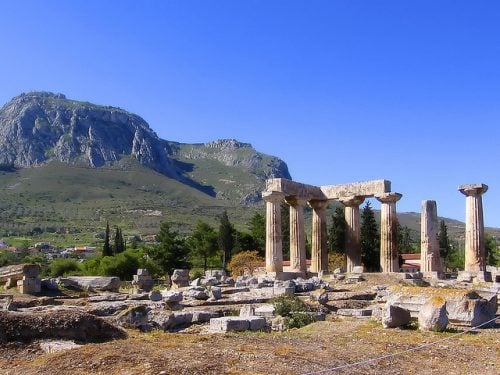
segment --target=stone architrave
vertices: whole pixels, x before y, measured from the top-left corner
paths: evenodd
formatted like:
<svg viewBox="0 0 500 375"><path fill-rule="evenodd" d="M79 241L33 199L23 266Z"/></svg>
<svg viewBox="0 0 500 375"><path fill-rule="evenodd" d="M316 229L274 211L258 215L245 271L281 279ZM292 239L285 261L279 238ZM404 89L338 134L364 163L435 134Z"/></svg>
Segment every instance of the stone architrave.
<svg viewBox="0 0 500 375"><path fill-rule="evenodd" d="M375 197L381 202L381 233L380 258L381 272L386 273L399 271L398 252L397 227L396 202L402 197L402 194L392 192L380 195Z"/></svg>
<svg viewBox="0 0 500 375"><path fill-rule="evenodd" d="M360 215L359 206L364 202L364 197L356 196L344 198L340 199L340 201L345 207L346 233L345 243L346 263L346 272L353 272L354 267L360 266L362 265L361 258L360 225Z"/></svg>
<svg viewBox="0 0 500 375"><path fill-rule="evenodd" d="M304 220L304 206L306 202L305 200L294 197L287 197L286 200L290 207L290 267L293 272L306 272L306 252L305 243Z"/></svg>
<svg viewBox="0 0 500 375"><path fill-rule="evenodd" d="M283 266L282 241L281 224L281 207L280 205L286 196L282 193L276 192L263 192L262 196L266 204L266 272L283 272Z"/></svg>
<svg viewBox="0 0 500 375"><path fill-rule="evenodd" d="M310 271L313 272L328 271L327 239L326 222L326 207L328 204L328 200L310 200L309 204L313 210L312 229L312 250Z"/></svg>
<svg viewBox="0 0 500 375"><path fill-rule="evenodd" d="M486 271L486 267L484 235L483 206L482 208L482 195L488 190L488 186L484 184L468 184L459 186L459 191L466 196L466 222L465 245L465 272L477 273Z"/></svg>
<svg viewBox="0 0 500 375"><path fill-rule="evenodd" d="M421 223L421 251L420 272L441 272L441 266L438 235L439 231L436 201L432 200L422 200Z"/></svg>

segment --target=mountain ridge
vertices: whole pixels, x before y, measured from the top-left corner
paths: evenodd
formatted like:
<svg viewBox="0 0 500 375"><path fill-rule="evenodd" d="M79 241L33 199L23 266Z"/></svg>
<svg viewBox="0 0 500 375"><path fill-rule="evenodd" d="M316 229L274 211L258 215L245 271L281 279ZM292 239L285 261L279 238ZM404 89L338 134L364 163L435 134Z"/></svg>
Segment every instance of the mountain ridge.
<svg viewBox="0 0 500 375"><path fill-rule="evenodd" d="M83 163L92 168L97 168L115 163L127 155L134 158L142 165L210 195L222 198L229 195L224 189L216 191L224 185L214 186L208 185L196 178L204 179L198 174L192 172L196 169L195 160L209 159L228 167L238 167L256 178L244 189L241 204L253 204L260 200L260 191L265 179L273 177L291 178L286 163L278 158L258 152L249 144L230 139L216 140L201 144L190 144L160 139L143 118L118 107L97 105L92 103L68 99L65 95L39 91L19 94L0 109L0 163L4 168L13 167L24 168L42 165L55 160L70 164Z"/></svg>

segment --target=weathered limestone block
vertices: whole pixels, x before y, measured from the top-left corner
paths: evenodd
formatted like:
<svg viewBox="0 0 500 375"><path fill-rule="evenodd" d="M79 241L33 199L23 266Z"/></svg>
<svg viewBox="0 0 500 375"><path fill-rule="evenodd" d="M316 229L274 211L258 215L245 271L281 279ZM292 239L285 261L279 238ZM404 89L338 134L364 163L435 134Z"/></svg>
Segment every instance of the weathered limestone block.
<svg viewBox="0 0 500 375"><path fill-rule="evenodd" d="M175 269L171 277L171 284L172 289L176 289L189 286L189 270L185 269Z"/></svg>
<svg viewBox="0 0 500 375"><path fill-rule="evenodd" d="M253 315L258 316L260 316L266 318L271 318L273 317L275 312L275 308L274 305L270 304L264 304L264 305L257 307L256 307Z"/></svg>
<svg viewBox="0 0 500 375"><path fill-rule="evenodd" d="M209 293L209 298L211 298L215 300L218 300L222 298L222 291L220 287L218 287L214 286L210 288Z"/></svg>
<svg viewBox="0 0 500 375"><path fill-rule="evenodd" d="M205 290L203 288L199 289L193 289L195 288L191 289L190 289L184 292L184 296L188 298L191 298L199 300L207 300L209 297Z"/></svg>
<svg viewBox="0 0 500 375"><path fill-rule="evenodd" d="M251 331L255 331L264 329L266 326L266 322L265 318L257 316L251 316L246 318L248 320L249 324L249 328Z"/></svg>
<svg viewBox="0 0 500 375"><path fill-rule="evenodd" d="M18 289L21 294L35 294L40 293L41 289L41 280L37 277L30 277L24 276L22 280L17 280L17 285Z"/></svg>
<svg viewBox="0 0 500 375"><path fill-rule="evenodd" d="M205 323L210 321L210 319L220 317L220 313L215 311L193 311L192 314L192 322L193 324L200 323Z"/></svg>
<svg viewBox="0 0 500 375"><path fill-rule="evenodd" d="M0 267L0 282L5 282L9 278L16 280L22 280L23 276L32 277L38 277L40 272L40 266L36 264L19 264L17 265L12 265L8 266Z"/></svg>
<svg viewBox="0 0 500 375"><path fill-rule="evenodd" d="M164 301L168 303L175 302L181 302L183 299L183 292L179 291L174 291L162 290L161 293Z"/></svg>
<svg viewBox="0 0 500 375"><path fill-rule="evenodd" d="M215 269L211 270L206 270L205 273L205 278L214 277L221 282L222 278L227 276L226 271L222 269Z"/></svg>
<svg viewBox="0 0 500 375"><path fill-rule="evenodd" d="M338 309L336 313L337 313L337 315L345 316L362 317L367 317L372 315L372 310L370 309Z"/></svg>
<svg viewBox="0 0 500 375"><path fill-rule="evenodd" d="M226 316L228 317L223 317L210 319L210 331L215 332L247 331L250 327L250 323L247 317L243 318L244 317L238 317Z"/></svg>
<svg viewBox="0 0 500 375"><path fill-rule="evenodd" d="M454 324L466 325L473 327L480 325L494 318L497 310L497 303L498 299L497 295L492 295L488 298L482 298L478 295L474 293L467 294L469 295L456 298L451 298L447 300L447 308L449 321Z"/></svg>
<svg viewBox="0 0 500 375"><path fill-rule="evenodd" d="M445 330L448 324L448 317L446 307L446 302L444 298L440 297L433 297L428 300L421 308L418 317L419 330L441 332Z"/></svg>
<svg viewBox="0 0 500 375"><path fill-rule="evenodd" d="M130 307L120 312L115 319L116 323L121 326L125 328L142 328L147 326L148 322L148 314L149 310L146 306L142 305Z"/></svg>
<svg viewBox="0 0 500 375"><path fill-rule="evenodd" d="M135 293L148 292L149 292L153 289L154 282L147 269L138 269L136 275L133 275L133 278L132 285L134 289Z"/></svg>
<svg viewBox="0 0 500 375"><path fill-rule="evenodd" d="M382 324L384 328L394 328L401 327L405 326L410 323L411 316L409 311L400 307L387 303L383 311Z"/></svg>
<svg viewBox="0 0 500 375"><path fill-rule="evenodd" d="M107 291L118 292L121 285L121 281L118 277L90 276L68 276L70 277L59 278L58 283L63 285L64 287L68 287L82 290L99 291Z"/></svg>
<svg viewBox="0 0 500 375"><path fill-rule="evenodd" d="M151 291L149 294L149 299L154 302L162 301L163 297L161 293L162 292L157 291Z"/></svg>
<svg viewBox="0 0 500 375"><path fill-rule="evenodd" d="M239 316L242 317L256 316L255 315L255 307L251 305L245 305L240 308Z"/></svg>

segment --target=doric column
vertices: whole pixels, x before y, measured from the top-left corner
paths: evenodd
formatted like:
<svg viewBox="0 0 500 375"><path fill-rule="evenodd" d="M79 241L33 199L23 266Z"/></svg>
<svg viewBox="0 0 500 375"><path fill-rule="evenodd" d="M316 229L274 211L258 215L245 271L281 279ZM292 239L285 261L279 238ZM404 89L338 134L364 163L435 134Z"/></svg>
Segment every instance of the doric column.
<svg viewBox="0 0 500 375"><path fill-rule="evenodd" d="M438 233L438 221L436 201L432 200L422 200L421 223L421 253L420 272L441 272L441 266Z"/></svg>
<svg viewBox="0 0 500 375"><path fill-rule="evenodd" d="M263 192L262 196L266 204L266 272L283 272L283 267L282 241L281 224L281 203L285 197L283 193L277 192Z"/></svg>
<svg viewBox="0 0 500 375"><path fill-rule="evenodd" d="M488 186L484 184L470 184L459 186L459 191L466 196L466 221L465 244L465 272L475 272L486 271L485 247L484 240L484 223L483 218L482 195L488 190Z"/></svg>
<svg viewBox="0 0 500 375"><path fill-rule="evenodd" d="M287 197L286 200L290 207L290 266L292 271L297 272L306 272L306 252L305 243L304 220L304 206L306 202L304 199L300 199L296 197Z"/></svg>
<svg viewBox="0 0 500 375"><path fill-rule="evenodd" d="M396 202L402 197L402 194L392 192L380 195L375 197L381 202L381 231L380 258L381 272L387 273L390 272L399 272L398 252L397 227Z"/></svg>
<svg viewBox="0 0 500 375"><path fill-rule="evenodd" d="M308 203L313 208L312 231L312 239L311 272L328 271L328 266L327 242L326 223L326 216L325 209L328 204L328 200L313 200Z"/></svg>
<svg viewBox="0 0 500 375"><path fill-rule="evenodd" d="M346 233L345 242L346 264L346 271L351 273L355 266L362 266L361 257L360 226L360 215L359 206L364 202L364 197L353 196L351 197L341 198L340 201L345 207Z"/></svg>

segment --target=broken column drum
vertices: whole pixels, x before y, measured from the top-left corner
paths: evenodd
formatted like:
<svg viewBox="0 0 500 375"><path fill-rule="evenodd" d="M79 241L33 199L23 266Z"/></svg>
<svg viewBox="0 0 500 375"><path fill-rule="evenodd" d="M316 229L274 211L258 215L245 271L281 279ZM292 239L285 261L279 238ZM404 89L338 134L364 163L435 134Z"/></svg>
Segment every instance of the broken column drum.
<svg viewBox="0 0 500 375"><path fill-rule="evenodd" d="M484 223L483 216L482 195L488 190L488 186L484 184L469 184L459 186L459 191L466 196L466 219L465 242L465 271L474 273L486 271L486 262L484 236Z"/></svg>
<svg viewBox="0 0 500 375"><path fill-rule="evenodd" d="M436 201L432 200L422 200L421 223L421 255L420 270L423 272L441 272L441 265L438 234L438 221Z"/></svg>

